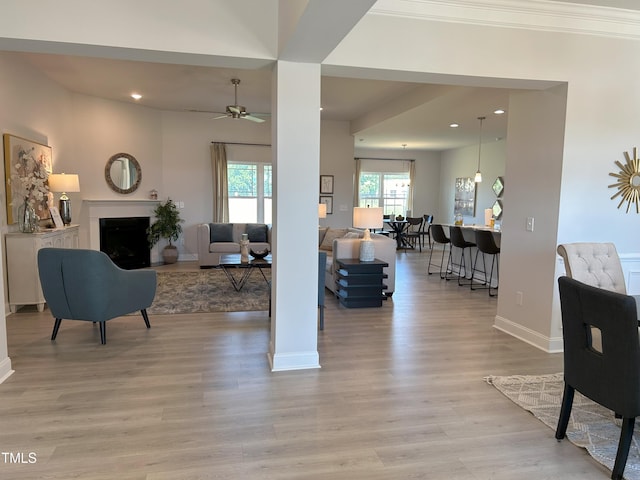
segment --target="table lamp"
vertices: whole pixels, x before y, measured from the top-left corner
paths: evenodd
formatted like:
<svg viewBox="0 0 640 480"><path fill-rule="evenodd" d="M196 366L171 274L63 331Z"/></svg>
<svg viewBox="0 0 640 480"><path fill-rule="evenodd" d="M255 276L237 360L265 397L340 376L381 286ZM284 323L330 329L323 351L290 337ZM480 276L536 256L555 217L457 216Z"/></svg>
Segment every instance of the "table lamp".
<svg viewBox="0 0 640 480"><path fill-rule="evenodd" d="M375 258L375 252L374 243L370 236L370 229L381 229L383 226L383 208L379 207L368 208L360 207L354 207L353 214L353 224L355 228L365 228L364 235L361 241L359 257L360 261L373 261Z"/></svg>
<svg viewBox="0 0 640 480"><path fill-rule="evenodd" d="M50 191L61 193L59 201L59 212L65 226L71 224L71 213L70 200L65 193L79 192L79 178L77 174L63 174L50 174L48 178L49 187Z"/></svg>
<svg viewBox="0 0 640 480"><path fill-rule="evenodd" d="M318 218L326 218L327 214L327 205L323 203L319 203L318 206Z"/></svg>

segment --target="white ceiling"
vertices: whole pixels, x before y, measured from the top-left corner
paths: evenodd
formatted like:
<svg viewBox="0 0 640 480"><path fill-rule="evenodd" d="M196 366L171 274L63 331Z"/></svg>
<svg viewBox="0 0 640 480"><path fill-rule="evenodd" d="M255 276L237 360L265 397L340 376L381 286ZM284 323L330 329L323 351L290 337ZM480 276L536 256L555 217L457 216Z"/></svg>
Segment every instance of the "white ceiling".
<svg viewBox="0 0 640 480"><path fill-rule="evenodd" d="M322 76L322 118L329 120L356 121L379 110L391 112L382 114L385 118L373 125L356 131L354 135L356 146L364 148L385 148L402 149L405 143L408 149L443 150L477 143L479 130L478 116L484 115L488 117L483 127L483 139L496 138L506 136L506 115L498 117L491 114L497 107L506 108L508 90L500 89L442 86L407 82ZM247 70L153 63L85 57L27 53L13 53L24 59L51 79L73 92L129 103L137 103L129 96L136 91L144 96L137 104L156 109L174 111L199 111L224 112L226 106L234 103L234 88L230 80L238 77L241 81L238 90L238 102L252 113L271 113L271 70ZM453 121L460 123L460 128L453 129L448 126ZM241 121L226 119L214 121ZM218 115L211 113L212 119Z"/></svg>
<svg viewBox="0 0 640 480"><path fill-rule="evenodd" d="M419 149L437 151L477 144L479 132L478 116L486 116L482 133L484 141L506 137L507 114L498 116L491 113L497 108L508 109L509 90L502 88L447 86L424 83L356 78L331 71L331 76L324 73L322 79L322 119L350 121L356 147L368 148ZM147 107L163 110L224 112L226 106L234 103L234 89L230 79L239 77L238 102L252 113L269 113L271 108L271 72L268 68L251 70L140 62L133 61L31 53L14 53L70 91L125 102L134 102L130 95L136 91L144 96L138 103ZM640 0L557 0L564 2L636 10L640 10ZM231 119L213 120L216 114L211 112L212 121L245 121ZM455 129L448 127L453 121L461 126Z"/></svg>

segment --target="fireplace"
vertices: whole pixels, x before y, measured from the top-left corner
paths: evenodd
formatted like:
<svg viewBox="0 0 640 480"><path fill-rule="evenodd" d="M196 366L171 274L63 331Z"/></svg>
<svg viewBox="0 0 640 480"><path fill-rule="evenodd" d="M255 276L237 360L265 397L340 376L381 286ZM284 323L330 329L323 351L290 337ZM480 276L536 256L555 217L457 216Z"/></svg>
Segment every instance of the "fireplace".
<svg viewBox="0 0 640 480"><path fill-rule="evenodd" d="M100 218L99 222L100 244L100 250L106 253L112 260L117 265L121 268L128 270L149 267L151 255L147 239L147 230L150 224L150 217L124 217L120 218Z"/></svg>

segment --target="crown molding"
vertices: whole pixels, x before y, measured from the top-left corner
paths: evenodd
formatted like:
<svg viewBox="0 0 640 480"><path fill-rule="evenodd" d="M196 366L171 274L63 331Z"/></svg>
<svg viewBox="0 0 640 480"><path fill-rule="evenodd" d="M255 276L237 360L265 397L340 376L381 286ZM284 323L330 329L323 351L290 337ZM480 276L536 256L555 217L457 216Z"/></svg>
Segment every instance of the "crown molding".
<svg viewBox="0 0 640 480"><path fill-rule="evenodd" d="M542 0L379 0L369 12L375 15L393 16L435 21L556 32L593 35L640 40L640 11L599 6Z"/></svg>

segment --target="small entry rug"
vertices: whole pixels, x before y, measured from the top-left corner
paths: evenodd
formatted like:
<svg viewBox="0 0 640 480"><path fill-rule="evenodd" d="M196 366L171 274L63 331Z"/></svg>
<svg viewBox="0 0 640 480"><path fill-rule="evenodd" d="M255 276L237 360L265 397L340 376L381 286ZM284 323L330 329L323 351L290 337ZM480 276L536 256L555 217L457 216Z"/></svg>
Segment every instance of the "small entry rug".
<svg viewBox="0 0 640 480"><path fill-rule="evenodd" d="M258 270L254 270L241 291L236 292L223 271L219 269L205 269L193 272L157 272L157 279L158 283L154 302L148 310L150 314L166 314L245 311L268 310L269 306L269 289L264 279ZM265 276L270 280L270 271L265 269ZM238 277L241 273L239 268L234 274Z"/></svg>
<svg viewBox="0 0 640 480"><path fill-rule="evenodd" d="M576 391L566 437L574 444L586 449L595 460L612 470L614 463L621 430L620 421L615 419L614 413L590 400ZM532 376L489 376L484 379L496 388L515 403L529 412L555 431L558 421L564 386L563 373L546 375ZM636 427L624 473L624 478L630 480L640 480L640 452L639 448L640 436L640 422L636 422Z"/></svg>

